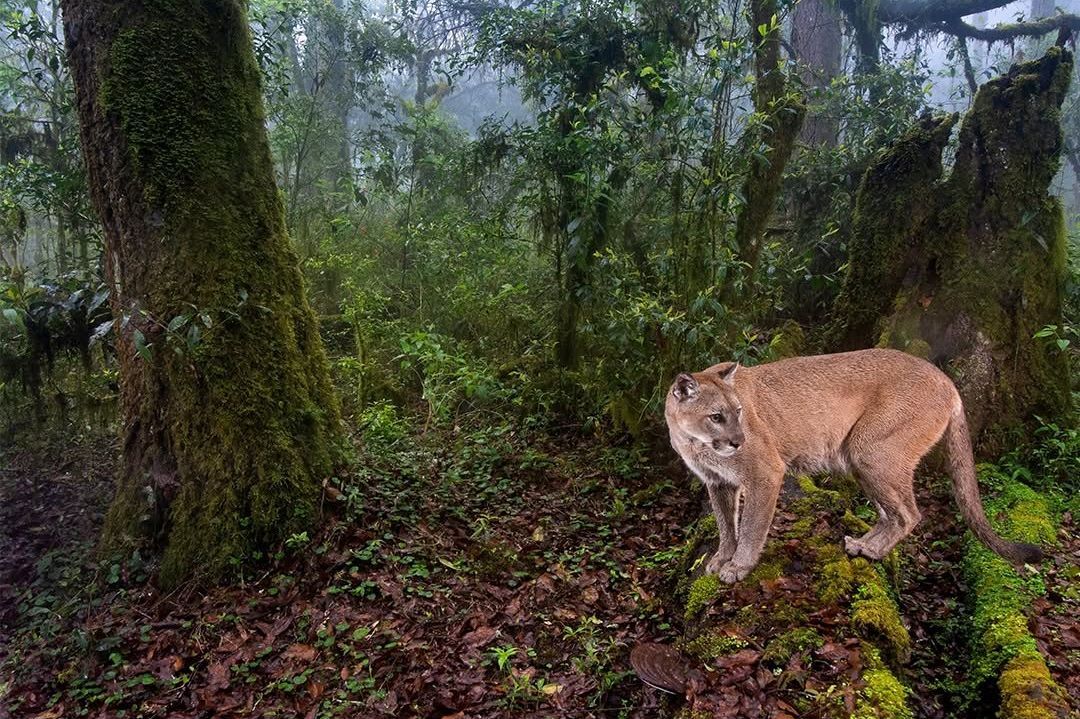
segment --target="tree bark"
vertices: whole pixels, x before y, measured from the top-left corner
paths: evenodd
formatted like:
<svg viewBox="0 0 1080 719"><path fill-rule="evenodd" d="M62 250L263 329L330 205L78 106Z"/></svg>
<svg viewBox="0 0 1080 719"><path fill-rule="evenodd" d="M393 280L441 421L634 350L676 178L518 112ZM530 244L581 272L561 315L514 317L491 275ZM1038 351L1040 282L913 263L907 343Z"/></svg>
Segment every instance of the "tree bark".
<svg viewBox="0 0 1080 719"><path fill-rule="evenodd" d="M800 68L800 74L804 86L818 92L829 87L832 81L840 72L842 49L842 36L840 19L834 5L824 0L803 0L795 6L792 36L792 43ZM809 146L835 146L838 139L839 119L811 111L806 117L799 139Z"/></svg>
<svg viewBox="0 0 1080 719"><path fill-rule="evenodd" d="M239 0L65 0L64 27L93 202L104 227L107 275L117 324L124 450L116 495L107 519L102 543L111 550L152 538L163 551L160 580L167 587L190 577L218 580L232 563L252 559L283 538L313 524L317 511L321 480L330 473L341 452L340 420L316 321L307 301L297 259L288 240L265 129L259 77L244 11Z"/></svg>
<svg viewBox="0 0 1080 719"><path fill-rule="evenodd" d="M1066 253L1063 211L1059 200L1047 192L1061 162L1062 140L1060 113L1072 72L1071 54L1055 46L1041 59L1014 66L1007 74L983 85L963 121L953 171L943 178L941 158L954 118L927 120L881 155L868 170L857 195L848 273L835 313L832 341L834 350L883 345L922 355L947 368L961 390L976 446L984 456L992 456L1008 445L1008 432L1021 429L1035 414L1049 420L1066 416L1071 408L1068 358L1056 346L1033 336L1046 325L1061 325Z"/></svg>
<svg viewBox="0 0 1080 719"><path fill-rule="evenodd" d="M1039 19L1047 17L1053 14L1055 6L1055 0L1031 0L1031 8L1030 17L1033 19Z"/></svg>
<svg viewBox="0 0 1080 719"><path fill-rule="evenodd" d="M876 5L876 14L879 20L884 23L902 22L921 23L957 19L962 17L987 11L1008 5L1012 0L880 0ZM867 2L867 0L855 0L859 2Z"/></svg>

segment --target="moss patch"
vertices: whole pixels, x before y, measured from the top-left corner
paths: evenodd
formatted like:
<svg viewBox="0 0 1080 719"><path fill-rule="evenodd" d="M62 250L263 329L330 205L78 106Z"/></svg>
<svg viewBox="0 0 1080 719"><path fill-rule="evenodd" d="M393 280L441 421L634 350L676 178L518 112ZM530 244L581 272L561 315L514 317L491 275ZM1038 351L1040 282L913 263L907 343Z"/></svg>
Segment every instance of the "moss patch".
<svg viewBox="0 0 1080 719"><path fill-rule="evenodd" d="M702 574L692 584L689 591L684 614L684 618L688 621L692 619L703 609L712 603L717 597L723 585L717 576L709 574Z"/></svg>
<svg viewBox="0 0 1080 719"><path fill-rule="evenodd" d="M864 645L863 654L866 667L862 677L865 685L858 695L855 711L852 715L852 719L910 719L913 715L907 703L908 690L885 665L877 652L872 646Z"/></svg>
<svg viewBox="0 0 1080 719"><path fill-rule="evenodd" d="M900 662L905 662L910 658L911 648L911 640L907 629L903 624L895 602L888 592L884 579L877 569L867 563L864 559L859 558L852 561L857 588L851 610L851 622L861 636L875 638L880 637L890 655Z"/></svg>
<svg viewBox="0 0 1080 719"><path fill-rule="evenodd" d="M1033 655L1025 652L1014 657L1007 664L998 681L1002 702L999 714L1000 719L1056 719L1067 714L1067 702L1061 689L1052 679L1044 659L1037 653Z"/></svg>
<svg viewBox="0 0 1080 719"><path fill-rule="evenodd" d="M813 628L805 627L799 627L784 633L771 640L766 646L762 656L762 661L776 665L785 665L791 657L798 653L806 652L821 647L824 641L820 634Z"/></svg>
<svg viewBox="0 0 1080 719"><path fill-rule="evenodd" d="M720 630L710 630L691 640L682 643L681 648L688 653L704 661L709 661L745 648L749 645L745 639L727 634Z"/></svg>

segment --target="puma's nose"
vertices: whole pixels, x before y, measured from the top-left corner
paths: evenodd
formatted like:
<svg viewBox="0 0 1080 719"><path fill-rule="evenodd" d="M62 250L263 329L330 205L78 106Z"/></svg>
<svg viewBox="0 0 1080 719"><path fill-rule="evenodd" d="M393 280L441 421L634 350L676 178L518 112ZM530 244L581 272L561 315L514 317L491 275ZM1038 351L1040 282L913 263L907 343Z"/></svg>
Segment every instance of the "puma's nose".
<svg viewBox="0 0 1080 719"><path fill-rule="evenodd" d="M730 441L730 445L732 449L736 449L736 450L741 446L741 442L734 441Z"/></svg>

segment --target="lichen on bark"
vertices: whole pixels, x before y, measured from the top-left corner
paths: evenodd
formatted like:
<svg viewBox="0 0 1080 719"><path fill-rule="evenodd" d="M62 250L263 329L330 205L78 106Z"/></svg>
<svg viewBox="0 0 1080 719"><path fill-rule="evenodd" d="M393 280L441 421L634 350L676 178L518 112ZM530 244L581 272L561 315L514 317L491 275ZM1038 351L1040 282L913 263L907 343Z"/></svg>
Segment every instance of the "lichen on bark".
<svg viewBox="0 0 1080 719"><path fill-rule="evenodd" d="M231 564L259 554L290 533L312 525L322 482L343 454L338 410L315 318L307 302L296 256L289 243L265 131L259 78L242 4L232 1L208 4L185 0L94 0L65 4L65 28L94 203L103 222L114 313L123 323L119 348L123 413L123 460L116 497L107 518L103 545L112 549L152 539L163 549L161 581L168 586L192 576L220 578ZM200 334L179 336L172 323L185 315ZM145 348L135 346L136 331L145 337Z"/></svg>

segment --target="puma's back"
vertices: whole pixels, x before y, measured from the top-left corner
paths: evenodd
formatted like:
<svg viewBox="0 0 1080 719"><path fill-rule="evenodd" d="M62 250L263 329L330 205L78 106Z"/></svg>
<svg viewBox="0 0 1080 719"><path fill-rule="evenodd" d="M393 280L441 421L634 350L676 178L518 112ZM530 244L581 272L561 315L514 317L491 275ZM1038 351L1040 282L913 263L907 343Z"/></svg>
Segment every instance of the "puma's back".
<svg viewBox="0 0 1080 719"><path fill-rule="evenodd" d="M1003 541L992 532L981 509L967 429L959 393L946 375L930 363L895 350L873 349L839 354L793 358L753 367L724 363L698 373L678 375L666 402L665 412L673 445L691 469L708 485L735 487L746 492L748 513L743 522L771 522L772 505L764 517L750 516L751 492L775 493L785 471L854 471L866 493L879 509L879 522L864 538L847 540L850 552L879 559L920 521L912 489L914 470L924 455L946 434L956 497L972 531L996 551L1010 558L1028 560L1035 556L1034 548Z"/></svg>

